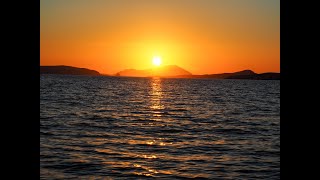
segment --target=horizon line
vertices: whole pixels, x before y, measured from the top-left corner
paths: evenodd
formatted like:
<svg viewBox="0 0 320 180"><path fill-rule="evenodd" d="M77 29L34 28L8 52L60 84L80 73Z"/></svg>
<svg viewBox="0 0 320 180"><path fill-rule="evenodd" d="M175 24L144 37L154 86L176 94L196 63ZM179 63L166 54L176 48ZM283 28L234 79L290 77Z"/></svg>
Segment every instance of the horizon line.
<svg viewBox="0 0 320 180"><path fill-rule="evenodd" d="M143 69L138 69L130 68L121 70L115 73L104 73L97 71L99 70L92 69L85 67L80 67L68 65L41 65L40 63L40 67L43 66L62 66L78 68L82 68L96 71L100 74L103 75L116 76L116 74L122 71L129 70L134 70L141 71L153 69L158 69L162 67L169 66L176 66L183 69L183 70L187 71L191 73L191 75L209 75L220 74L231 73L235 73L243 71L251 71L257 74L274 73L279 73L280 75L280 70L279 72L275 71L267 71L259 73L255 72L254 70L250 69L249 68L235 71L231 71L216 73L212 73L194 74L190 72L190 71L183 68L177 65L172 64L166 65L165 65L158 67ZM129 76L127 77L131 77L133 76Z"/></svg>

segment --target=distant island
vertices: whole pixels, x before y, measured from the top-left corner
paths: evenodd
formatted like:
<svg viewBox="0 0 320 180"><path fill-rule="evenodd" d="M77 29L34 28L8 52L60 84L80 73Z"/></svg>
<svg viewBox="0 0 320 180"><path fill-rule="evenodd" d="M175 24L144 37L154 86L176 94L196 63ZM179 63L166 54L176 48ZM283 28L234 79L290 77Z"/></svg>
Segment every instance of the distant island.
<svg viewBox="0 0 320 180"><path fill-rule="evenodd" d="M157 76L155 77L176 78L198 78L221 79L241 79L262 80L280 80L280 73L276 73L272 72L264 73L259 74L254 72L251 70L246 70L230 73L211 74L197 75L192 74L188 71L178 66L174 65L167 65L169 66L164 66L156 68L141 70L132 69L128 69L118 72L113 76L132 77L150 77ZM81 68L61 65L62 66L40 66L40 74L52 74L75 75L93 75L106 76L101 74L97 71L85 68Z"/></svg>
<svg viewBox="0 0 320 180"><path fill-rule="evenodd" d="M70 66L66 66L60 65L62 66L40 66L40 74L55 74L72 75L99 75L101 74L97 71L84 68L79 68Z"/></svg>
<svg viewBox="0 0 320 180"><path fill-rule="evenodd" d="M122 76L139 77L149 77L153 76L164 77L183 76L188 76L192 75L191 73L175 65L166 65L168 66L163 66L155 68L150 69L142 70L129 69L121 71L116 74L118 76Z"/></svg>
<svg viewBox="0 0 320 180"><path fill-rule="evenodd" d="M157 68L143 70L129 69L121 71L117 73L116 72L116 76L139 77L149 77L154 76L170 78L201 78L222 79L242 79L263 80L280 80L280 73L268 72L270 73L263 73L259 74L254 72L251 70L245 70L237 72L229 73L214 74L196 75L191 74L191 73L184 69L178 66L174 65L167 65L169 66L165 66Z"/></svg>
<svg viewBox="0 0 320 180"><path fill-rule="evenodd" d="M221 79L243 79L262 80L280 80L280 73L268 72L270 73L263 73L259 74L254 72L251 70L242 70L244 71L240 71L232 73L226 73L214 74L196 75L185 75L175 76L175 78L202 78Z"/></svg>

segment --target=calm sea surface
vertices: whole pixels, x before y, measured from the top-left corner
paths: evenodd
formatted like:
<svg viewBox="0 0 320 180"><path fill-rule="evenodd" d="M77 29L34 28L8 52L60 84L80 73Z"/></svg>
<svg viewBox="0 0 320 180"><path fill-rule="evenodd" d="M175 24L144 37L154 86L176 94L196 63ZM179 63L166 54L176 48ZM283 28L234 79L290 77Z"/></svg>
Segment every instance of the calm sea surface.
<svg viewBox="0 0 320 180"><path fill-rule="evenodd" d="M206 179L280 179L280 81L189 79L132 78L114 77L48 75L40 75L40 171L41 179L171 179L201 178Z"/></svg>

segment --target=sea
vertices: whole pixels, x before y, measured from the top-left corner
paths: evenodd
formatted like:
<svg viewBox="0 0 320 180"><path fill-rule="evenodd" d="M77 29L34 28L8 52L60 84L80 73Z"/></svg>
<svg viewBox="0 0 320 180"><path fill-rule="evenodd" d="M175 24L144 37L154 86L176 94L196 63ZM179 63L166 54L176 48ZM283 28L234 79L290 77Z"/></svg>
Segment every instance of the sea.
<svg viewBox="0 0 320 180"><path fill-rule="evenodd" d="M271 180L280 179L280 80L248 80L214 79L181 79L152 77L146 78L95 76L47 75L40 75L40 179L46 180L57 179L187 179L211 179L218 180L233 179L260 180L264 179Z"/></svg>

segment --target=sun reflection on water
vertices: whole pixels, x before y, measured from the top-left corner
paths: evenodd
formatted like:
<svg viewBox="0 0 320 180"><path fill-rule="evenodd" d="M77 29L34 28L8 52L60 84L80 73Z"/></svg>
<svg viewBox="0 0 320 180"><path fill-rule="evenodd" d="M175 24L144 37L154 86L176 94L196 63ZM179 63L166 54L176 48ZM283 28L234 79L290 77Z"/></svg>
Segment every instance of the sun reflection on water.
<svg viewBox="0 0 320 180"><path fill-rule="evenodd" d="M161 117L161 112L160 110L164 109L164 105L161 102L163 95L161 85L161 79L158 77L153 77L151 80L151 86L152 88L150 94L150 100L151 104L150 108L152 111L152 115L156 117Z"/></svg>
<svg viewBox="0 0 320 180"><path fill-rule="evenodd" d="M134 162L126 162L110 161L106 159L103 161L106 165L114 167L122 167L133 168L131 173L136 175L143 176L149 176L154 177L157 173L166 174L173 174L176 172L169 170L162 170L151 165L150 166L150 162L155 162L161 159L171 158L159 153L157 153L150 151L143 152L143 153L135 151L116 151L116 153L114 149L107 149L99 148L95 151L111 156L115 156L123 158L133 158L138 159ZM163 116L163 111L165 107L163 103L164 95L162 87L162 82L161 78L157 77L153 77L150 82L149 99L149 113L150 120L154 120L154 123L149 123L148 127L149 126L162 126L165 122L165 116ZM130 145L144 145L156 148L160 146L171 146L174 144L171 142L166 142L166 137L159 137L152 135L148 136L140 136L135 139L127 138L129 139L109 139L108 141L115 144L120 143L124 143ZM95 142L93 143L100 144L99 142Z"/></svg>

